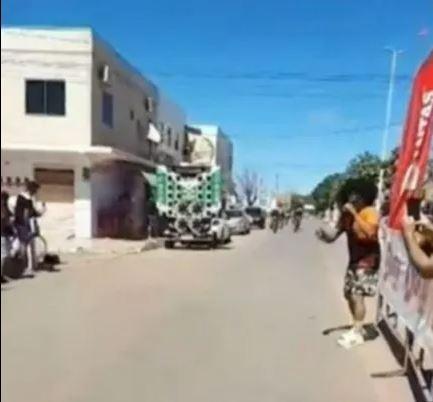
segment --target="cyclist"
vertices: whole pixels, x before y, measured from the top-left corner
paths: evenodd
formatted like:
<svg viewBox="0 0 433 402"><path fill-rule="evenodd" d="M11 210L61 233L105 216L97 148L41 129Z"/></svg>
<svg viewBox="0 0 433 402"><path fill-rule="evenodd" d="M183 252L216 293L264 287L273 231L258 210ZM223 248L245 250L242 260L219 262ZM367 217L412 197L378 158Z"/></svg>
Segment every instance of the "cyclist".
<svg viewBox="0 0 433 402"><path fill-rule="evenodd" d="M292 222L293 220L293 225L294 231L298 231L300 228L303 217L303 212L304 214L303 207L301 206L297 206L293 212L293 217Z"/></svg>

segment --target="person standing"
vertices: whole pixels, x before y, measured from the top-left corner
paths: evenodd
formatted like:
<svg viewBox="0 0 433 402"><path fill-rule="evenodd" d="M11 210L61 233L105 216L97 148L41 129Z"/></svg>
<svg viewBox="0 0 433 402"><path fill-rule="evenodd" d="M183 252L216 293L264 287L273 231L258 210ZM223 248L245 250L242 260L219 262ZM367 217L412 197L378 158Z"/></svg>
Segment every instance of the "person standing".
<svg viewBox="0 0 433 402"><path fill-rule="evenodd" d="M7 283L8 279L4 275L4 267L6 262L11 255L11 239L14 234L12 223L12 214L10 211L8 204L9 198L9 193L2 191L1 194L1 283Z"/></svg>
<svg viewBox="0 0 433 402"><path fill-rule="evenodd" d="M34 237L37 233L37 224L36 220L40 215L36 206L36 198L39 186L36 182L31 181L26 184L26 190L18 195L16 202L14 222L18 235L20 241L26 251L27 259L27 265L23 275L29 277L33 277L34 275L36 262L34 242Z"/></svg>
<svg viewBox="0 0 433 402"><path fill-rule="evenodd" d="M322 230L317 233L319 238L328 243L336 241L342 234L346 232L349 258L349 262L346 272L344 283L344 293L353 321L353 327L338 339L338 344L347 349L363 344L365 340L364 322L366 315L365 297L372 297L376 295L378 280L378 271L380 263L380 248L378 239L379 219L379 214L373 206L377 196L377 188L374 183L363 179L352 179L347 182L340 192L340 200L343 201L342 214L334 234L329 234Z"/></svg>
<svg viewBox="0 0 433 402"><path fill-rule="evenodd" d="M427 279L433 279L433 224L430 222L424 222L420 223L408 221L404 224L403 231L403 235L410 258L422 278Z"/></svg>

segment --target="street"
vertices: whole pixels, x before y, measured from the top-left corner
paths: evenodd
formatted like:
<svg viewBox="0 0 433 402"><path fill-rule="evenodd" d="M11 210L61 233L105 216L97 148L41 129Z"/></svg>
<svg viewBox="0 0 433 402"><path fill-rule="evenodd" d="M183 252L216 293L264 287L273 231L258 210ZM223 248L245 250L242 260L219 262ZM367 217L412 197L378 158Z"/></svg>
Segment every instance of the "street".
<svg viewBox="0 0 433 402"><path fill-rule="evenodd" d="M319 244L312 233L318 222L309 219L299 234L294 234L289 226L274 236L269 230L254 232L249 236L235 238L233 244L218 250L161 250L115 257L73 257L56 273L40 273L35 280L23 280L4 286L1 293L2 402L129 402L137 401L160 402L329 402L407 402L413 399L405 378L373 379L371 375L378 372L391 371L398 367L383 339L379 338L350 352L336 346L337 332L324 337L323 330L350 323L340 288L345 264L344 242L331 246Z"/></svg>

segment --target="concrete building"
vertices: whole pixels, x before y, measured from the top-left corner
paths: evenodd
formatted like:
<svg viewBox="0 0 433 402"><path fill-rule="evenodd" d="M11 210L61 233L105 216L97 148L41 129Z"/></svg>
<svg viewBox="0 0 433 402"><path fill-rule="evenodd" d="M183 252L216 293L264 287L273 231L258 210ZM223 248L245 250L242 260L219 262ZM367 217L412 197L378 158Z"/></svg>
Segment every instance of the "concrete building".
<svg viewBox="0 0 433 402"><path fill-rule="evenodd" d="M163 93L160 90L159 95L158 113L157 114L158 128L162 136L162 140L159 146L159 152L160 162L166 165L179 165L183 160L186 137L185 129L186 125L186 115L184 111Z"/></svg>
<svg viewBox="0 0 433 402"><path fill-rule="evenodd" d="M35 179L41 184L41 198L47 202L49 219L41 219L51 226L45 230L60 230L59 236L75 236L82 238L101 236L141 237L144 230L145 204L149 194L149 187L144 177L153 171L157 163L171 158L173 163L180 161L182 153L182 126L185 119L182 111L163 96L161 111L158 88L121 57L117 52L90 29L1 28L1 158L2 188L13 193L19 191L26 180ZM172 127L174 141L169 141L159 132L158 127Z"/></svg>
<svg viewBox="0 0 433 402"><path fill-rule="evenodd" d="M223 179L223 187L227 193L234 193L233 174L233 144L228 136L219 126L211 125L191 125L188 133L189 149L189 162L193 164L206 164L220 166Z"/></svg>

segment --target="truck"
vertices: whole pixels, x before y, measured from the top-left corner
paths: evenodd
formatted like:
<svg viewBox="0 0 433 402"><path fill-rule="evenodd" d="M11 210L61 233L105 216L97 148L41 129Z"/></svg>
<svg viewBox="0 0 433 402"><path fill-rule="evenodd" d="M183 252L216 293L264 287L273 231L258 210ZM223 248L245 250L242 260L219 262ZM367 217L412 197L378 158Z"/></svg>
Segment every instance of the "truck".
<svg viewBox="0 0 433 402"><path fill-rule="evenodd" d="M155 192L155 203L159 213L164 219L166 223L164 233L165 247L169 249L173 248L178 244L186 246L196 244L201 244L214 248L231 241L231 234L222 212L223 207L222 196L222 180L220 168L215 166L180 165L170 169L165 166L158 166L156 171Z"/></svg>

